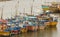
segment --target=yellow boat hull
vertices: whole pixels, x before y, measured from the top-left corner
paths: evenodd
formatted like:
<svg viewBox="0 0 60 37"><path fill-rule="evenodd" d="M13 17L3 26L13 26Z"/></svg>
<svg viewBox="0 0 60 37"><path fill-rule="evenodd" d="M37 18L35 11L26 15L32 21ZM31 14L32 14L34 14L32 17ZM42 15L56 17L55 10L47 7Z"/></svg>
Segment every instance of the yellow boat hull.
<svg viewBox="0 0 60 37"><path fill-rule="evenodd" d="M46 25L46 27L56 27L57 23L58 22L47 22Z"/></svg>
<svg viewBox="0 0 60 37"><path fill-rule="evenodd" d="M26 28L23 28L19 31L22 33L24 33L28 31Z"/></svg>
<svg viewBox="0 0 60 37"><path fill-rule="evenodd" d="M57 22L51 22L50 26L53 26L51 27L55 26L56 28Z"/></svg>
<svg viewBox="0 0 60 37"><path fill-rule="evenodd" d="M57 22L51 22L51 24L52 26L57 25Z"/></svg>
<svg viewBox="0 0 60 37"><path fill-rule="evenodd" d="M0 30L0 35L5 36L9 36L10 34L10 32L1 32Z"/></svg>

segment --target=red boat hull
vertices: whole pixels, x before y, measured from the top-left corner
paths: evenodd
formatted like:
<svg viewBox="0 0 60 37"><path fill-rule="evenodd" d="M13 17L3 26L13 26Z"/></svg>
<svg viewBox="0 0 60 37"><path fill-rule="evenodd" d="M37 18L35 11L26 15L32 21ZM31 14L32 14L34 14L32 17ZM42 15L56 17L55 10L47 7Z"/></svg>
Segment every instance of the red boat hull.
<svg viewBox="0 0 60 37"><path fill-rule="evenodd" d="M11 31L11 34L18 34L20 32L18 30L15 30Z"/></svg>
<svg viewBox="0 0 60 37"><path fill-rule="evenodd" d="M28 27L28 31L37 31L38 30L38 26L28 26L27 29Z"/></svg>

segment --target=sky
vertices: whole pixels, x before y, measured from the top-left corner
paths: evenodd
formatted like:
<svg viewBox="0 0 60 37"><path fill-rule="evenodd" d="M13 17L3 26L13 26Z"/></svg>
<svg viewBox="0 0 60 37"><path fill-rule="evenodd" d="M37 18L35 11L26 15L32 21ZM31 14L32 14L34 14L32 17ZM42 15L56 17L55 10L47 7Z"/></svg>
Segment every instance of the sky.
<svg viewBox="0 0 60 37"><path fill-rule="evenodd" d="M7 18L11 18L11 17L15 16L16 12L17 9L18 14L21 13L26 13L31 14L31 10L31 6L33 6L33 10L32 11L34 14L38 14L38 13L42 12L42 10L41 5L44 4L49 4L44 2L51 2L56 1L54 2L59 2L60 0L34 0L34 3L33 0L12 0L10 1L6 1L0 2L0 16L1 18L2 7L3 9L3 19ZM19 1L19 4L16 2Z"/></svg>

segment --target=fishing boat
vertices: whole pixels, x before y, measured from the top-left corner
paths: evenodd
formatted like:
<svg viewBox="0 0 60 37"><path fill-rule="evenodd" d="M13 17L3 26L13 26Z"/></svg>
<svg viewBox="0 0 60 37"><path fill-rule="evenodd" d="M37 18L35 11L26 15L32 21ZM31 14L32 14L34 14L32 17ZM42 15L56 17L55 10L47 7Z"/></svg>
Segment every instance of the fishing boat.
<svg viewBox="0 0 60 37"><path fill-rule="evenodd" d="M15 34L19 34L20 28L21 27L14 25L16 24L12 24L9 28L9 30L11 33L11 35Z"/></svg>
<svg viewBox="0 0 60 37"><path fill-rule="evenodd" d="M11 34L19 34L20 32L21 27L19 27L20 20L17 20L16 16L14 20L13 18L11 21L12 23L10 27Z"/></svg>
<svg viewBox="0 0 60 37"><path fill-rule="evenodd" d="M19 26L21 27L20 32L23 33L24 33L28 31L27 28L27 22L26 24L23 20L21 21L20 22Z"/></svg>
<svg viewBox="0 0 60 37"><path fill-rule="evenodd" d="M52 27L56 27L56 26L58 22L58 17L49 11L46 12L49 17L48 20L49 18L50 25L48 26Z"/></svg>
<svg viewBox="0 0 60 37"><path fill-rule="evenodd" d="M52 15L52 21L50 23L51 28L52 27L56 27L56 26L58 22L57 18L58 20L58 17L54 15L53 17Z"/></svg>
<svg viewBox="0 0 60 37"><path fill-rule="evenodd" d="M8 26L7 26L7 20L5 20L3 19L3 8L2 8L2 12L1 12L1 19L0 19L0 35L2 35L2 36L10 36L10 31L8 30ZM3 6L4 7L4 6Z"/></svg>
<svg viewBox="0 0 60 37"><path fill-rule="evenodd" d="M35 20L37 20L37 18L33 16L29 16L27 17L28 19L27 18L28 23L28 27L27 25L28 31L37 31L38 29L38 25L37 25Z"/></svg>
<svg viewBox="0 0 60 37"><path fill-rule="evenodd" d="M20 29L20 33L24 33L28 31L26 27L24 27Z"/></svg>
<svg viewBox="0 0 60 37"><path fill-rule="evenodd" d="M46 28L45 27L44 22L42 16L44 14L41 14L37 16L38 22L38 30Z"/></svg>
<svg viewBox="0 0 60 37"><path fill-rule="evenodd" d="M9 28L6 23L7 22L4 22L0 21L0 35L5 36L10 36L10 31L7 29Z"/></svg>
<svg viewBox="0 0 60 37"><path fill-rule="evenodd" d="M18 0L15 6L16 11L15 9L16 12L14 17L13 18L11 13L11 19L8 20L9 24L8 23L9 27L9 31L12 33L10 34L19 34L20 33L20 29L19 25L20 21L20 17L18 15L18 8L17 8L19 4L19 2ZM11 9L12 11L12 8Z"/></svg>
<svg viewBox="0 0 60 37"><path fill-rule="evenodd" d="M44 24L45 22L45 20L40 20L39 22L38 29L40 30L41 29L45 29L46 25Z"/></svg>

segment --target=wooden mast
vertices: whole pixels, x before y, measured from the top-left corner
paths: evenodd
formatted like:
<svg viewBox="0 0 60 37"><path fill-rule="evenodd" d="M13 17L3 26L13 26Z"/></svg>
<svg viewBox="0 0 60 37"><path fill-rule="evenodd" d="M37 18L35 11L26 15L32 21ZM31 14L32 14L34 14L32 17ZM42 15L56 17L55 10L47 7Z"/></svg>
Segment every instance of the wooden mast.
<svg viewBox="0 0 60 37"><path fill-rule="evenodd" d="M3 18L3 7L2 7L1 18L2 20Z"/></svg>
<svg viewBox="0 0 60 37"><path fill-rule="evenodd" d="M18 14L17 11L18 13L18 9L19 1L17 1L17 3L15 7L16 8L16 12L15 16L19 15Z"/></svg>
<svg viewBox="0 0 60 37"><path fill-rule="evenodd" d="M33 4L32 2L31 9L31 15L33 15ZM33 1L34 3L34 0Z"/></svg>
<svg viewBox="0 0 60 37"><path fill-rule="evenodd" d="M24 17L25 15L25 7L24 9Z"/></svg>
<svg viewBox="0 0 60 37"><path fill-rule="evenodd" d="M12 7L11 10L11 19L13 17L12 12Z"/></svg>
<svg viewBox="0 0 60 37"><path fill-rule="evenodd" d="M32 9L33 11L33 6L31 6L31 14L32 16L33 12Z"/></svg>

